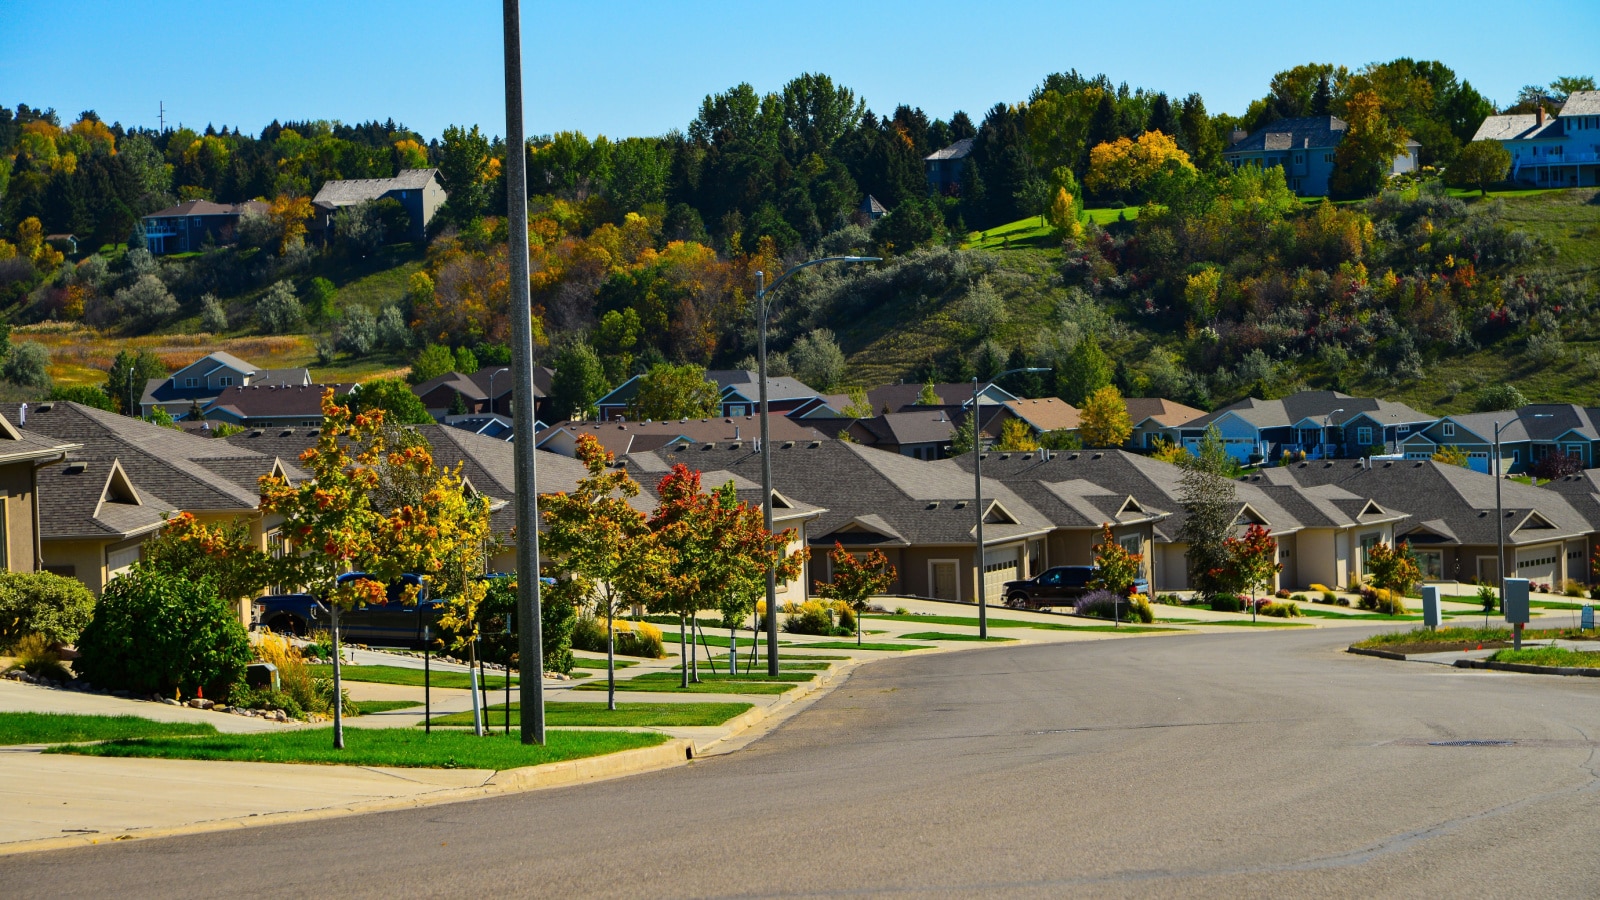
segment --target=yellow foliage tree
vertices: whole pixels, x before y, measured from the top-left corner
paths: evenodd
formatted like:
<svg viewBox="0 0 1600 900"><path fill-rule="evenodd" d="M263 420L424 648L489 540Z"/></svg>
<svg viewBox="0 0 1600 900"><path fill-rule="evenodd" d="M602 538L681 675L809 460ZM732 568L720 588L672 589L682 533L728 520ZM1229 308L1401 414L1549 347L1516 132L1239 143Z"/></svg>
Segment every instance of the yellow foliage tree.
<svg viewBox="0 0 1600 900"><path fill-rule="evenodd" d="M287 252L292 245L302 240L307 231L307 222L311 217L313 212L310 198L305 196L291 196L287 194L280 194L269 203L268 216L279 236L279 255Z"/></svg>
<svg viewBox="0 0 1600 900"><path fill-rule="evenodd" d="M1459 446L1447 445L1438 448L1432 455L1432 460L1438 463L1462 467L1468 467L1468 456Z"/></svg>
<svg viewBox="0 0 1600 900"><path fill-rule="evenodd" d="M1209 322L1215 317L1221 282L1221 269L1209 267L1196 274L1188 276L1185 288L1185 299L1195 319L1201 323Z"/></svg>
<svg viewBox="0 0 1600 900"><path fill-rule="evenodd" d="M426 150L419 142L404 138L393 145L400 168L409 169L427 168L428 160Z"/></svg>
<svg viewBox="0 0 1600 900"><path fill-rule="evenodd" d="M1159 131L1149 131L1134 141L1125 137L1095 146L1090 152L1090 170L1085 182L1091 190L1102 193L1140 191L1160 172L1173 168L1195 171L1187 153L1180 149L1172 138Z"/></svg>
<svg viewBox="0 0 1600 900"><path fill-rule="evenodd" d="M1068 192L1064 187L1058 187L1047 215L1050 225L1065 235L1076 239L1082 235L1083 229L1081 221L1081 199Z"/></svg>
<svg viewBox="0 0 1600 900"><path fill-rule="evenodd" d="M1039 449L1039 444L1035 436L1026 423L1019 419L1010 419L1003 423L1000 438L994 449L1004 452L1025 452Z"/></svg>
<svg viewBox="0 0 1600 900"><path fill-rule="evenodd" d="M1158 440L1154 449L1151 454L1151 458L1172 464L1181 464L1184 459L1190 456L1186 448L1178 444L1164 440Z"/></svg>
<svg viewBox="0 0 1600 900"><path fill-rule="evenodd" d="M1080 426L1080 435L1085 447L1116 447L1126 443L1132 431L1132 423L1126 405L1117 389L1109 384L1092 393L1085 401L1081 411Z"/></svg>

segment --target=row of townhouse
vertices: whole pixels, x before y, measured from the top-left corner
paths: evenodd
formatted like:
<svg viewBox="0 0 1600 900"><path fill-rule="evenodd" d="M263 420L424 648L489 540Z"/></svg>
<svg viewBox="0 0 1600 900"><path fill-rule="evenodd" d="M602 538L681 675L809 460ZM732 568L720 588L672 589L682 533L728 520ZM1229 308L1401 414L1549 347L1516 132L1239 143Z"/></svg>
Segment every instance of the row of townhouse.
<svg viewBox="0 0 1600 900"><path fill-rule="evenodd" d="M1440 420L1437 416L1412 409L1404 404L1380 399L1354 397L1335 390L1302 391L1284 398L1271 400L1247 399L1190 420L1157 436L1194 449L1209 428L1216 428L1229 454L1242 462L1276 461L1285 453L1304 453L1309 458L1349 458L1397 453L1406 440Z"/></svg>

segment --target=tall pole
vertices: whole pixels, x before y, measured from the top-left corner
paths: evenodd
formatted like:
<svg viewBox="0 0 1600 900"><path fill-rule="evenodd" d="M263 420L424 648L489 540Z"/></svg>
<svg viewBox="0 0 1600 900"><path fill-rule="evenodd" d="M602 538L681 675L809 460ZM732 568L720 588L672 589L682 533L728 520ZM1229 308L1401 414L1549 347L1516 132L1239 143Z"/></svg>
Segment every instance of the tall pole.
<svg viewBox="0 0 1600 900"><path fill-rule="evenodd" d="M980 641L987 639L987 620L986 591L984 565L985 551L982 479L982 465L981 422L979 416L979 380L974 376L971 419L972 427L974 462L976 535L975 568L977 579L978 618Z"/></svg>
<svg viewBox="0 0 1600 900"><path fill-rule="evenodd" d="M1502 614L1504 613L1505 589L1505 546L1504 523L1502 504L1502 483L1503 478L1500 441L1501 423L1495 422L1493 439L1496 506L1497 544L1497 576Z"/></svg>
<svg viewBox="0 0 1600 900"><path fill-rule="evenodd" d="M519 661L520 738L523 744L545 744L539 555L537 465L534 435L534 401L526 181L526 156L523 119L519 0L503 0L503 20L506 110L506 186L507 192L510 310L512 323L513 410L526 433L514 437L518 588L517 605Z"/></svg>
<svg viewBox="0 0 1600 900"><path fill-rule="evenodd" d="M489 378L488 389L488 410L491 415L496 414L495 403L495 399L493 391L494 381L498 375L509 371L507 368L503 367L492 372Z"/></svg>
<svg viewBox="0 0 1600 900"><path fill-rule="evenodd" d="M757 279L759 421L761 450L763 500L762 506L764 528L769 534L773 531L772 478L769 421L767 366L767 346L769 309L766 297L765 274L758 270ZM766 572L766 599L765 622L768 657L767 663L769 676L777 676L779 672L776 597L776 574L774 566L768 565Z"/></svg>

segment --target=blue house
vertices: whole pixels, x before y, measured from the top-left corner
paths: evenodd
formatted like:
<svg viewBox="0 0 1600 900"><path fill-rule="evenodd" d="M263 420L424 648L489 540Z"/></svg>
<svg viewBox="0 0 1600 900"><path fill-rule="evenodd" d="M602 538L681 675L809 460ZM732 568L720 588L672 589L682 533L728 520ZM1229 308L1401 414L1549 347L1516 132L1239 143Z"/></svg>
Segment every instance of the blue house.
<svg viewBox="0 0 1600 900"><path fill-rule="evenodd" d="M1471 470L1488 473L1492 471L1493 443L1496 423L1500 425L1500 446L1502 471L1508 473L1523 472L1549 455L1560 454L1577 458L1584 468L1594 467L1600 456L1600 408L1563 404L1533 404L1519 409L1447 416L1403 441L1401 447L1407 459L1429 459L1443 447L1453 447L1465 453Z"/></svg>
<svg viewBox="0 0 1600 900"><path fill-rule="evenodd" d="M1193 452L1208 428L1216 427L1230 455L1242 462L1275 460L1285 452L1304 453L1311 458L1366 456L1381 446L1383 452L1399 452L1399 441L1438 419L1402 404L1374 398L1360 398L1334 391L1303 391L1275 401L1249 398L1182 425L1178 431L1183 444Z"/></svg>
<svg viewBox="0 0 1600 900"><path fill-rule="evenodd" d="M1549 117L1541 106L1535 113L1489 116L1481 124L1473 140L1498 140L1513 157L1508 179L1536 186L1565 187L1594 186L1600 183L1600 90L1571 93L1557 115Z"/></svg>
<svg viewBox="0 0 1600 900"><path fill-rule="evenodd" d="M1248 165L1283 168L1287 186L1299 196L1327 196L1334 167L1335 150L1348 131L1348 123L1334 115L1276 120L1253 133L1234 132L1234 141L1224 152L1224 159L1236 169ZM1390 175L1415 171L1419 143L1411 139L1404 150L1391 161Z"/></svg>

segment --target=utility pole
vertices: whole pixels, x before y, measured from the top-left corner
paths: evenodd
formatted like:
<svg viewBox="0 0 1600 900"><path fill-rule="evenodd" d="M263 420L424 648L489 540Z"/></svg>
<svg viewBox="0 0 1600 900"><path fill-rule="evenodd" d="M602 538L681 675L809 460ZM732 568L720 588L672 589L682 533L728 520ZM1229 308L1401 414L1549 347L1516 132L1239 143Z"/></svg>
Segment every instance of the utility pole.
<svg viewBox="0 0 1600 900"><path fill-rule="evenodd" d="M513 327L512 362L514 387L513 408L517 427L513 437L516 508L518 593L517 602L521 723L522 744L545 744L539 553L537 466L536 452L526 182L526 158L523 118L519 0L503 0L505 91L507 125L506 142L510 313Z"/></svg>
<svg viewBox="0 0 1600 900"><path fill-rule="evenodd" d="M158 116L159 126L159 131L164 133L165 129L164 122L164 101L157 101L160 103Z"/></svg>

